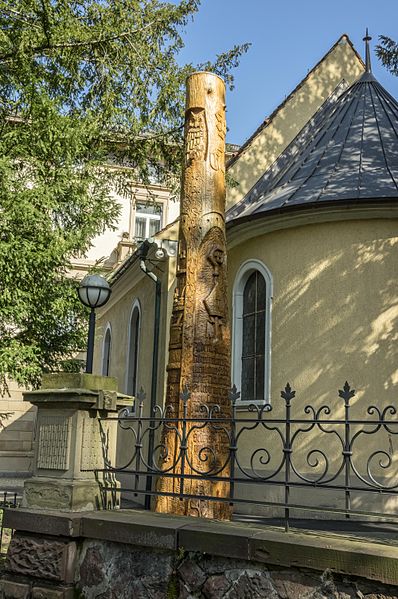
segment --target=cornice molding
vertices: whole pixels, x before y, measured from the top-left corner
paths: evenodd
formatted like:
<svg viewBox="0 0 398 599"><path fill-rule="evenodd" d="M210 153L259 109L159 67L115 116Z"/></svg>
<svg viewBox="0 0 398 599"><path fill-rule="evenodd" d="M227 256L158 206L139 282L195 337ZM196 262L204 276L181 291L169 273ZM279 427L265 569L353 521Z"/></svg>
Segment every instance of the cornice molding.
<svg viewBox="0 0 398 599"><path fill-rule="evenodd" d="M343 204L320 207L322 206L303 208L289 211L283 210L273 214L264 212L257 217L253 217L240 221L233 221L227 224L227 243L228 251L253 238L275 231L310 225L331 222L340 222L353 220L398 219L398 197L396 201L385 201L377 200L371 202L356 204Z"/></svg>

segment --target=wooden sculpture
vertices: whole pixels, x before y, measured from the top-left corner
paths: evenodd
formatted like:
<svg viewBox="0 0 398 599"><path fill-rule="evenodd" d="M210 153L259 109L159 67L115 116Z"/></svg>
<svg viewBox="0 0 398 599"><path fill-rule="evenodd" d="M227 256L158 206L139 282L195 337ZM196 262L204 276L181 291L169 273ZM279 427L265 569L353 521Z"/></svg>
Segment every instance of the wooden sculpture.
<svg viewBox="0 0 398 599"><path fill-rule="evenodd" d="M228 394L230 383L230 338L227 299L225 221L225 83L213 73L199 72L191 75L187 81L185 128L185 160L182 182L177 280L171 321L166 405L172 406L174 412L170 416L182 418L184 412L183 389L188 386L190 396L185 402L185 412L189 420L206 416L200 406L220 405L222 416L230 417ZM172 471L178 475L183 467L185 474L195 474L196 469L204 473L214 472L226 463L219 476L229 477L229 441L226 433L209 426L192 430L193 423L188 423L188 445L184 465L178 458L182 451L177 434L166 427L163 433L164 450L162 469L175 464ZM230 508L226 502L206 500L205 496L226 497L229 491L228 482L214 482L203 476L200 480L184 479L183 493L201 496L205 499L181 499L164 496L157 497L156 511L225 519L230 517ZM160 477L157 491L181 493L181 478Z"/></svg>

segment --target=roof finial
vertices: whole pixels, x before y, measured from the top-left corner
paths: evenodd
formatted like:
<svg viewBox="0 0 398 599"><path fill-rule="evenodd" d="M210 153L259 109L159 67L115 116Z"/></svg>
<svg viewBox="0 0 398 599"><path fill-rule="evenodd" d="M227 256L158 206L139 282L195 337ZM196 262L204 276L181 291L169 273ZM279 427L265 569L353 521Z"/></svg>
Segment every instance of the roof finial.
<svg viewBox="0 0 398 599"><path fill-rule="evenodd" d="M363 40L365 43L365 49L366 61L365 59L366 65L366 71L367 73L371 73L371 63L370 52L369 43L372 38L369 34L368 32L368 28L366 28L366 34Z"/></svg>

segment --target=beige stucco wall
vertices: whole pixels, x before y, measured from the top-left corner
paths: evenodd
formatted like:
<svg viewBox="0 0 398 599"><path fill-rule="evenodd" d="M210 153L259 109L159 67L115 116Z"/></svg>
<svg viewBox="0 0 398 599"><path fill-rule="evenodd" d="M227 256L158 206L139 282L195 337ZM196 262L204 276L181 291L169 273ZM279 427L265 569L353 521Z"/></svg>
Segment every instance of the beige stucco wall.
<svg viewBox="0 0 398 599"><path fill-rule="evenodd" d="M137 389L143 388L146 395L143 412L146 417L150 415L152 361L153 355L155 300L155 283L141 271L138 259L129 269L112 287L111 300L99 314L97 320L95 353L94 358L94 373L101 373L103 339L106 328L110 323L112 334L110 369L109 375L118 378L119 391L126 392L126 377L127 369L129 324L133 304L137 299L140 303L141 315L139 342ZM166 377L167 354L169 327L172 305L174 281L175 258L165 258L152 270L161 282L161 304L158 372L156 404L162 405L164 400ZM119 429L117 451L117 465L122 466L129 462L135 450L135 437L131 431ZM133 477L121 474L117 477L124 488L131 489L134 483ZM140 503L144 500L142 494L137 497L124 493L124 497ZM143 455L147 460L148 434L143 439ZM149 255L154 259L154 251ZM145 484L141 480L140 489ZM151 268L151 261L146 263Z"/></svg>
<svg viewBox="0 0 398 599"><path fill-rule="evenodd" d="M104 334L108 323L111 327L111 353L109 371L109 376L117 377L119 392L126 393L126 377L128 334L128 326L134 301L138 300L141 308L140 347L138 362L138 388L143 387L148 393L150 388L150 372L146 366L151 363L151 344L147 341L153 337L153 306L154 296L153 283L141 275L137 285L130 289L121 297L116 299L117 290L113 289L112 300L97 320L96 335L96 348L94 362L94 371L100 374L102 363L102 346Z"/></svg>
<svg viewBox="0 0 398 599"><path fill-rule="evenodd" d="M285 413L280 393L287 380L298 393L292 402L292 418L307 418L303 409L308 404L318 408L326 404L333 410L330 418L343 418L345 402L337 395L347 379L358 392L352 403L352 417L371 418L366 413L367 407L372 404L382 407L396 404L398 385L398 356L397 335L398 313L398 231L396 219L352 220L314 224L271 232L236 245L229 253L229 284L232 289L237 270L247 260L257 259L264 263L273 274L271 385L272 418L283 418ZM333 473L341 462L342 446L336 435L322 434L315 429L314 433L298 436L293 456L296 465L303 474L320 474L325 463L319 454L312 455L312 462L320 458L319 469L310 467L306 461L309 451L316 449L324 450L329 460L329 473ZM260 471L271 472L279 463L283 450L279 437L274 433L259 428L254 435L250 432L240 439L240 453L243 463L249 465L249 458L256 447L266 447L271 453L271 462L265 466L255 463ZM355 445L355 463L362 474L366 474L366 461L373 451L381 449L393 456L398 439L382 430L376 435L362 436ZM290 500L343 507L344 494L336 495L319 491L314 495L313 491L292 490ZM353 506L363 509L386 509L392 505L391 500L373 496L369 498L353 494ZM283 498L275 487L249 487L251 495L270 500ZM392 469L385 470L377 466L380 455L372 463L372 470L380 482L397 470L397 458L393 457ZM344 426L335 427L344 438ZM249 417L249 411L240 412L241 417ZM293 425L292 434L299 426Z"/></svg>
<svg viewBox="0 0 398 599"><path fill-rule="evenodd" d="M149 203L155 202L162 205L162 226L165 227L177 218L179 213L179 202L174 200L171 196L170 190L162 185L151 184L144 186L138 183L132 183L130 193L126 195L119 193L115 189L112 193L112 197L114 201L120 208L120 213L114 228L108 228L102 233L93 239L91 246L84 257L74 259L72 272L75 276L85 272L99 261L106 267L110 267L106 260L111 257L110 262L113 265L112 253L125 233L129 241L133 241L135 237L135 208L136 202Z"/></svg>
<svg viewBox="0 0 398 599"><path fill-rule="evenodd" d="M229 282L231 290L237 270L244 261L255 258L261 260L273 274L271 398L274 406L278 410L280 389L288 380L297 390L302 401L335 401L336 391L348 379L358 390L358 399L364 396L370 401L395 402L398 385L396 329L398 315L398 296L396 283L398 276L398 236L396 219L377 219L314 224L270 233L245 242L229 252Z"/></svg>
<svg viewBox="0 0 398 599"><path fill-rule="evenodd" d="M146 393L148 401L151 387L151 371L153 348L154 310L155 288L154 283L142 273L138 273L139 277L136 285L126 291L121 297L117 298L117 289L113 290L114 301L100 316L97 321L96 338L96 348L94 362L94 371L100 373L101 369L102 347L103 338L106 327L110 323L112 335L112 343L109 375L118 378L119 391L126 393L127 348L128 344L129 322L133 304L136 299L140 302L141 316L138 363L138 376L137 383L138 389L142 386ZM164 331L161 322L161 352L163 355ZM163 380L158 386L158 391L161 396ZM162 313L162 322L165 317ZM162 306L164 310L164 301Z"/></svg>
<svg viewBox="0 0 398 599"><path fill-rule="evenodd" d="M297 391L292 410L293 418L305 418L304 407L308 404L318 407L327 403L336 419L343 417L343 402L337 394L347 379L356 390L352 415L359 418L366 418L366 408L373 403L379 406L395 405L398 380L396 338L396 327L398 316L398 296L396 282L398 278L398 247L397 218L371 218L372 211L368 209L366 218L353 217L337 210L332 216L333 222L319 222L298 226L286 216L277 222L277 230L261 233L259 221L253 224L258 230L250 240L250 226L246 225L240 236L246 240L239 244L239 232L229 233L230 245L228 256L230 311L232 314L232 291L236 273L246 260L260 260L273 275L271 387L272 418L284 418L284 403L280 396L281 390L288 380ZM153 334L154 290L152 282L140 274L137 262L114 287L113 299L99 319L97 333L99 343L107 322L111 323L113 344L110 374L119 378L122 392L125 379L128 323L132 302L138 297L143 308L139 368L140 382L147 391L146 414L149 406ZM156 272L161 276L163 288L159 369L158 402L162 403L165 388L169 318L171 311L175 263L173 259ZM317 472L306 464L307 453L316 448L326 450L332 472L341 458L341 444L333 434L323 438L318 434L299 437L294 457L296 466L305 474ZM248 466L250 454L258 447L263 446L275 452L265 470L269 472L283 455L280 439L271 433L261 429L241 438L239 450L242 463ZM363 468L364 461L374 449L394 450L397 440L382 433L377 436L364 438L357 443L358 467ZM318 491L316 495L292 490L291 501L315 502L319 506L342 506L343 496ZM283 498L277 488L266 486L249 487L250 497L270 500ZM132 454L134 440L128 432L119 436L118 460L123 463ZM353 506L363 509L387 509L389 504L377 505L378 498L367 501L353 493ZM376 468L375 475L382 477L390 473ZM100 351L96 351L95 365L100 368ZM131 488L132 477L125 477L124 484ZM239 412L240 417L249 417L247 409ZM260 472L265 468L258 463ZM284 223L291 228L281 228ZM245 511L251 508L236 508Z"/></svg>
<svg viewBox="0 0 398 599"><path fill-rule="evenodd" d="M349 85L356 81L364 71L364 65L344 35L339 42L308 75L297 89L291 94L269 122L259 131L242 151L235 162L228 169L229 175L238 183L238 187L230 187L227 191L227 208L231 207L246 194L283 151L336 88L343 80Z"/></svg>

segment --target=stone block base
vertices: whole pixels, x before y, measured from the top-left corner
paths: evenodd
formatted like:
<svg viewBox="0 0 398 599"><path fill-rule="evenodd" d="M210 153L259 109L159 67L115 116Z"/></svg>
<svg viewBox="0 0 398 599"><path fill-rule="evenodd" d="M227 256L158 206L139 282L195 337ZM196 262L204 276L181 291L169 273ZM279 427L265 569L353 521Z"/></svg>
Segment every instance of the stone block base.
<svg viewBox="0 0 398 599"><path fill-rule="evenodd" d="M30 592L30 584L16 582L12 580L2 580L0 584L0 588L2 593L2 599L28 599Z"/></svg>
<svg viewBox="0 0 398 599"><path fill-rule="evenodd" d="M107 507L118 508L120 503L119 496L117 492L118 484L116 483L106 491L102 490L99 484L91 480L71 480L55 479L40 477L34 477L25 482L23 497L22 506L27 508L56 510L70 512L93 511Z"/></svg>
<svg viewBox="0 0 398 599"><path fill-rule="evenodd" d="M59 584L68 584L73 582L77 548L76 542L62 538L28 534L17 532L13 536L9 547L5 564L6 570L10 576L22 576L37 579L45 580Z"/></svg>
<svg viewBox="0 0 398 599"><path fill-rule="evenodd" d="M0 582L0 599L73 599L75 595L73 586L77 555L77 543L66 538L16 532L13 537L9 547L5 564L6 574Z"/></svg>
<svg viewBox="0 0 398 599"><path fill-rule="evenodd" d="M6 578L0 581L0 595L1 599L73 599L75 595L74 589L71 587L59 586L33 585L28 582L20 582Z"/></svg>

